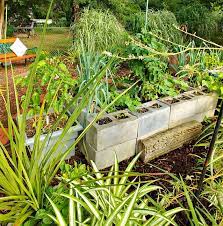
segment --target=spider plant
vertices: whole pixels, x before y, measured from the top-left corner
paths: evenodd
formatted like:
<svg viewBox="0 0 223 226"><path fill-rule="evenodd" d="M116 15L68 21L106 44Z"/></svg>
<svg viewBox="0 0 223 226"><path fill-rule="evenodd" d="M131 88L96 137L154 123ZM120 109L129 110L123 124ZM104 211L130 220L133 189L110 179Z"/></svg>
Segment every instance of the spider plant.
<svg viewBox="0 0 223 226"><path fill-rule="evenodd" d="M100 172L92 161L93 172L92 174L88 173L80 178L73 179L65 178L60 178L67 184L69 184L69 194L63 193L58 195L69 199L69 216L64 217L54 202L48 197L47 197L53 208L56 216L49 215L57 224L64 225L146 225L177 225L174 221L175 214L176 214L184 209L179 207L168 210L165 209L163 200L158 203L148 194L154 191L160 192L161 187L152 184L155 181L149 181L144 185L137 180L139 173L133 173L132 170L140 154L131 161L124 172L119 171L119 165L116 157L115 160L115 165L107 172ZM69 219L67 223L65 219Z"/></svg>

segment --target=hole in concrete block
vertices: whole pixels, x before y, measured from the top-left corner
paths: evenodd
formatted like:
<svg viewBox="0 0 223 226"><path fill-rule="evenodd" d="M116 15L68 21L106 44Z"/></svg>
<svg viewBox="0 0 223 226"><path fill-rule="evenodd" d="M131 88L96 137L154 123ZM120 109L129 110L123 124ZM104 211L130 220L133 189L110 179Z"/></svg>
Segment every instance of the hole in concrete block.
<svg viewBox="0 0 223 226"><path fill-rule="evenodd" d="M124 113L120 113L114 116L116 119L125 119L130 117L126 114Z"/></svg>
<svg viewBox="0 0 223 226"><path fill-rule="evenodd" d="M103 125L111 123L113 121L108 117L103 118L96 121L98 122L95 122L99 125Z"/></svg>
<svg viewBox="0 0 223 226"><path fill-rule="evenodd" d="M196 96L199 96L204 94L200 91L195 91L192 93Z"/></svg>
<svg viewBox="0 0 223 226"><path fill-rule="evenodd" d="M172 99L166 99L165 101L170 104L172 104L180 102L181 101L175 98Z"/></svg>
<svg viewBox="0 0 223 226"><path fill-rule="evenodd" d="M162 108L160 107L162 106L157 103L156 103L151 106L149 107L156 109Z"/></svg>
<svg viewBox="0 0 223 226"><path fill-rule="evenodd" d="M184 95L183 95L178 99L183 100L190 100L191 98L191 97Z"/></svg>
<svg viewBox="0 0 223 226"><path fill-rule="evenodd" d="M136 110L138 111L136 112L140 113L144 113L149 112L149 109L144 107Z"/></svg>

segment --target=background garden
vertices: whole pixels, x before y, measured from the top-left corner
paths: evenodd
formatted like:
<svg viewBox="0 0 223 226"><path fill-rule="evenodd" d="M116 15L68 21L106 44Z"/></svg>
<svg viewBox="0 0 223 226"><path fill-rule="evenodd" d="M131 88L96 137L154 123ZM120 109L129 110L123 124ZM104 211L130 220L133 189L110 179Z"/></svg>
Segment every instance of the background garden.
<svg viewBox="0 0 223 226"><path fill-rule="evenodd" d="M221 111L223 66L223 1L148 0L113 0L105 1L89 0L41 1L14 0L5 4L5 38L17 36L29 47L29 51L36 54L34 62L9 64L3 63L0 75L0 91L1 95L0 126L4 138L0 143L0 224L5 225L11 223L15 225L162 225L223 225L222 147L223 131L221 123L213 150L206 163L207 169L203 183L198 186L204 162L206 158L218 115ZM146 154L136 151L137 142L146 138L144 134L139 137L138 123L140 116L155 111L153 121L157 121L161 132L173 129L186 123L189 128L195 124L197 131L191 141L169 153L159 153L159 157L150 156L147 162ZM157 120L159 110L163 105L172 107L184 101L190 105L180 113L180 119L172 119L168 114L166 122L162 114ZM26 31L18 32L19 27L29 26L33 18L52 20L52 24L35 25L34 32L30 37L26 37ZM124 130L124 122L131 118L131 126ZM109 149L112 145L116 147L116 155ZM6 54L5 46L1 44L1 53ZM151 131L147 131L146 139L151 136ZM173 142L176 137L170 137L169 143ZM116 128L107 132L111 127ZM101 136L103 141L98 141Z"/></svg>

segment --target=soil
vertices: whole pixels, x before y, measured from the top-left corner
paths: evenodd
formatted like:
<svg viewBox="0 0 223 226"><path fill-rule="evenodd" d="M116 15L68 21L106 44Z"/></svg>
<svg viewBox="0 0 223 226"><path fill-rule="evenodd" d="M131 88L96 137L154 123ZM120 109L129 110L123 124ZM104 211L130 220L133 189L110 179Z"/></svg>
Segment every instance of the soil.
<svg viewBox="0 0 223 226"><path fill-rule="evenodd" d="M121 119L125 119L130 117L124 113L119 113L121 114L115 115L115 118L120 120Z"/></svg>
<svg viewBox="0 0 223 226"><path fill-rule="evenodd" d="M34 136L36 132L36 128L39 118L40 117L36 116L29 119L27 119L26 132L28 138L29 138ZM46 121L46 115L43 119L44 121L43 128L43 134L44 134L48 133L50 129L51 129L58 117L59 116L54 113L50 113L49 115L48 113L48 125ZM62 128L66 125L67 120L66 118L62 118L59 123L57 127L54 131L56 131Z"/></svg>
<svg viewBox="0 0 223 226"><path fill-rule="evenodd" d="M196 96L199 96L203 94L199 91L194 91L192 94Z"/></svg>
<svg viewBox="0 0 223 226"><path fill-rule="evenodd" d="M174 98L173 99L169 99L165 100L168 104L172 104L180 102L178 99Z"/></svg>
<svg viewBox="0 0 223 226"><path fill-rule="evenodd" d="M161 107L161 105L160 105L156 103L157 104L153 104L153 105L149 107L156 109L162 108Z"/></svg>
<svg viewBox="0 0 223 226"><path fill-rule="evenodd" d="M18 76L16 75L21 75L25 76L27 73L29 65L25 65L20 63L16 63L18 64L13 65L13 72L9 66L7 72L9 92L10 103L11 113L14 119L15 117L16 119L16 113L17 113L15 96L13 80L12 78ZM7 128L7 123L8 125L7 118L7 112L5 106L4 98L6 98L6 91L7 83L5 77L5 69L4 67L0 67L0 88L3 89L3 97L0 93L0 120L3 124L3 126ZM17 86L17 91L19 100L21 100L21 98L25 93L26 92L24 88L18 87Z"/></svg>
<svg viewBox="0 0 223 226"><path fill-rule="evenodd" d="M142 113L142 114L150 111L149 110L149 109L143 107L143 108L138 109L137 111L138 113Z"/></svg>
<svg viewBox="0 0 223 226"><path fill-rule="evenodd" d="M191 98L187 96L184 95L179 98L181 100L190 100Z"/></svg>
<svg viewBox="0 0 223 226"><path fill-rule="evenodd" d="M104 117L106 118L99 119L96 123L99 125L103 125L111 123L113 121L108 117Z"/></svg>
<svg viewBox="0 0 223 226"><path fill-rule="evenodd" d="M122 63L116 74L116 76L120 78L121 77L127 77L131 75L132 73L132 72L128 66L128 64L129 63L125 62L123 63Z"/></svg>
<svg viewBox="0 0 223 226"><path fill-rule="evenodd" d="M197 163L198 157L196 156L202 156L206 153L204 148L193 148L193 144L189 144L184 146L158 158L148 163L144 163L143 161L139 160L137 162L135 166L134 171L148 174L148 176L144 176L140 179L146 181L149 179L160 179L160 184L163 185L164 181L170 179L170 177L167 173L172 173L176 175L180 175L184 177L190 176L195 174ZM120 163L120 170L124 171L127 166L131 160L132 159L130 159Z"/></svg>

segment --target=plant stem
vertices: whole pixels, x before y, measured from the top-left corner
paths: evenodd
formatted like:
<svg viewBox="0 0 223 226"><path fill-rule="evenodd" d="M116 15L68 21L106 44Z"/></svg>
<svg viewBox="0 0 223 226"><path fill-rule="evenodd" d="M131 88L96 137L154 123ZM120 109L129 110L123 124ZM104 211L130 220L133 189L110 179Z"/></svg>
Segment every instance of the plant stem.
<svg viewBox="0 0 223 226"><path fill-rule="evenodd" d="M215 143L217 138L218 132L220 128L223 115L223 100L221 103L221 106L217 121L215 127L212 138L210 144L209 148L203 168L199 181L198 185L198 189L195 195L196 195L197 199L198 198L202 190L203 186L203 184L206 172L212 155L214 150Z"/></svg>

